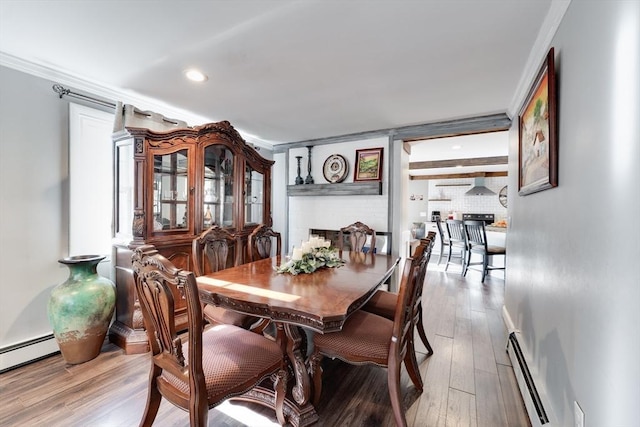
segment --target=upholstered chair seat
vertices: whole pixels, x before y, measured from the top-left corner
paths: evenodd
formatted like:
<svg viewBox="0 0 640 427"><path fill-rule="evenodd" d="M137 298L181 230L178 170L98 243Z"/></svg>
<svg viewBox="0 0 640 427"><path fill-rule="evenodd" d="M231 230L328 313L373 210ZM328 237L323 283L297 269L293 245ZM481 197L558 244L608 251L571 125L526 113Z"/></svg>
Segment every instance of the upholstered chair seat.
<svg viewBox="0 0 640 427"><path fill-rule="evenodd" d="M323 352L325 356L342 359L341 355L346 354L350 355L348 362L358 364L349 360L367 359L365 363L369 364L373 363L385 367L389 358L390 342L392 335L393 321L374 314L360 310L355 312L349 317L348 326L343 329L340 334L315 334L314 339L314 344L321 347L331 349Z"/></svg>
<svg viewBox="0 0 640 427"><path fill-rule="evenodd" d="M383 290L377 290L372 297L363 308L364 310L389 319L393 319L397 302L397 294Z"/></svg>
<svg viewBox="0 0 640 427"><path fill-rule="evenodd" d="M217 405L229 397L240 394L237 390L246 390L259 383L282 365L282 353L278 344L259 335L231 325L215 325L204 330L202 345L202 364L209 405ZM189 398L189 385L185 378L179 378L164 370L161 378L171 384L175 389L184 394L185 404ZM189 342L182 345L183 354L188 354Z"/></svg>

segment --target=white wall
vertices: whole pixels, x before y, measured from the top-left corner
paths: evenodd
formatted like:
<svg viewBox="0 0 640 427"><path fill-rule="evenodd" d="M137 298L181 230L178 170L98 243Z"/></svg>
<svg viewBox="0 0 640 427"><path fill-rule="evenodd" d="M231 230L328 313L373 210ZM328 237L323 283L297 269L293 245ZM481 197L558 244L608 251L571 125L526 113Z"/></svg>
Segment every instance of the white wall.
<svg viewBox="0 0 640 427"><path fill-rule="evenodd" d="M68 103L60 100L51 89L53 82L37 78L0 66L0 181L2 190L0 194L0 270L3 274L0 283L0 349L50 334L51 330L47 317L46 308L51 289L68 277L68 271L65 266L58 264L57 260L67 255L68 241ZM0 369L5 368L5 355L3 354Z"/></svg>
<svg viewBox="0 0 640 427"><path fill-rule="evenodd" d="M559 187L523 197L510 196L509 209L513 220L507 237L509 249L505 303L509 317L521 331L539 383L546 391L559 426L573 426L573 405L576 400L585 413L585 426L637 427L640 419L640 332L640 271L636 265L640 255L640 169L638 165L640 158L640 1L572 1L552 42L555 48L558 89L559 149ZM509 188L517 188L517 130L515 125L510 132Z"/></svg>

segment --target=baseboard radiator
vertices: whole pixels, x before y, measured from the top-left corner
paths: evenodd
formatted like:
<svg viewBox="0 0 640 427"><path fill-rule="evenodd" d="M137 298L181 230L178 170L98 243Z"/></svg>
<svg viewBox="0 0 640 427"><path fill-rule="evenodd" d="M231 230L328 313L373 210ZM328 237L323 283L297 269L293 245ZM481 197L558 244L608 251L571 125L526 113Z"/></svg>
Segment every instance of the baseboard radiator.
<svg viewBox="0 0 640 427"><path fill-rule="evenodd" d="M0 348L0 374L12 369L25 365L49 356L55 353L59 353L59 348L53 334L48 334L38 337L5 347Z"/></svg>
<svg viewBox="0 0 640 427"><path fill-rule="evenodd" d="M545 410L542 399L536 387L524 354L518 342L517 335L514 331L509 334L507 345L507 351L512 364L519 388L525 404L532 427L550 427L549 419Z"/></svg>

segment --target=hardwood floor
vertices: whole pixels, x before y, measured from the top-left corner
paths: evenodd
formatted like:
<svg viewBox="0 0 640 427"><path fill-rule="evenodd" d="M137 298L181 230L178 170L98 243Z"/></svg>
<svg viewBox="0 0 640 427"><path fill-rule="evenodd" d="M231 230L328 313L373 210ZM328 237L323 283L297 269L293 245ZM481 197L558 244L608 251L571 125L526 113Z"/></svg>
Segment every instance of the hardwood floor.
<svg viewBox="0 0 640 427"><path fill-rule="evenodd" d="M409 426L421 427L454 426L497 427L526 427L530 426L505 349L506 333L501 315L504 293L504 281L496 277L488 277L482 285L479 272L469 271L466 279L460 276L459 267L451 266L447 274L432 261L428 270L423 299L425 328L435 353L430 358L424 355L425 350L417 336L418 360L425 387L422 394L416 392L403 367L402 388ZM98 358L80 365L67 365L59 354L0 375L0 426L68 426L113 427L138 425L146 400L146 385L149 366L149 354L125 356L116 346L106 344ZM394 422L387 390L386 369L370 366L353 366L334 360L325 360L323 395L317 409L320 419L316 426L393 426ZM276 426L275 417L270 409L241 402L227 402L210 411L209 426ZM154 426L189 426L188 414L163 401Z"/></svg>

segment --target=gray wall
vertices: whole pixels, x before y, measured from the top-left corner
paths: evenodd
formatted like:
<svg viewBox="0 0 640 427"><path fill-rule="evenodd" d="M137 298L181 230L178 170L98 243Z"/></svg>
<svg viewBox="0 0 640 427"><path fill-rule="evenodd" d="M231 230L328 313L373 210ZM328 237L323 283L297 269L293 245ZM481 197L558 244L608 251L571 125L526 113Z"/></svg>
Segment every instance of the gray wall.
<svg viewBox="0 0 640 427"><path fill-rule="evenodd" d="M640 166L640 88L640 1L572 1L552 42L556 52L559 117L559 187L524 197L511 196L509 208L513 221L508 237L508 262L505 305L509 315L523 335L536 373L548 396L560 426L573 426L573 405L576 400L584 411L587 426L632 427L640 423L640 331L640 275L637 263L640 255ZM510 188L517 188L517 126L510 131Z"/></svg>
<svg viewBox="0 0 640 427"><path fill-rule="evenodd" d="M52 287L64 281L68 275L68 270L56 262L68 253L68 102L59 99L51 89L53 82L0 66L0 272L0 348L51 333L46 311L46 306Z"/></svg>

